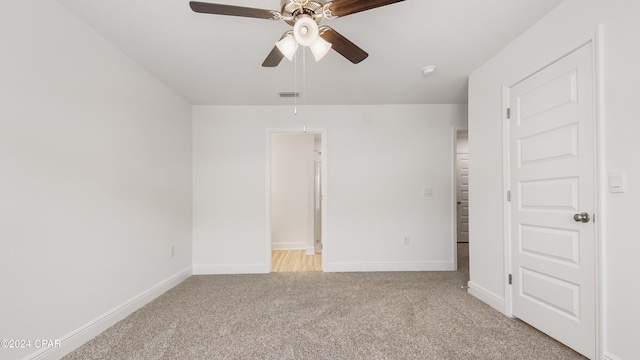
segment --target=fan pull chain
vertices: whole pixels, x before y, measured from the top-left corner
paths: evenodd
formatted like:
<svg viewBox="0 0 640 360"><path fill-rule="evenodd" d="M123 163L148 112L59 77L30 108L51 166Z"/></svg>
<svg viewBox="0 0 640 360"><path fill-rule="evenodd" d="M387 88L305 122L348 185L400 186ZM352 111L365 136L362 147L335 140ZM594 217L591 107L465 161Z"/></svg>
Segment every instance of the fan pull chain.
<svg viewBox="0 0 640 360"><path fill-rule="evenodd" d="M297 115L297 95L298 91L297 84L297 64L298 60L297 51L294 55L294 103L294 115Z"/></svg>
<svg viewBox="0 0 640 360"><path fill-rule="evenodd" d="M302 54L303 52L302 67L302 90L303 102L303 106L306 106L306 47L303 47ZM305 118L303 115L302 119L303 127L303 133L306 133L306 127Z"/></svg>
<svg viewBox="0 0 640 360"><path fill-rule="evenodd" d="M306 47L303 47L303 57L302 82L302 91L303 101L303 105L306 105Z"/></svg>

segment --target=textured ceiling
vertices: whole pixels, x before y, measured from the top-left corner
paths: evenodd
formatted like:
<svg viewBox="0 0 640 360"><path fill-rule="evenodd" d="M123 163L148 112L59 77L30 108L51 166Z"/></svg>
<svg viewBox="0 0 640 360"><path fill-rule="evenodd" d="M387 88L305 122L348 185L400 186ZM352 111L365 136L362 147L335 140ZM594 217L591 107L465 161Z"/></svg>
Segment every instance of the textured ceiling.
<svg viewBox="0 0 640 360"><path fill-rule="evenodd" d="M292 27L281 21L192 13L187 0L58 0L121 50L191 103L197 105L251 105L290 104L292 100L279 98L278 91L300 91L304 95L299 101L308 104L413 104L467 103L467 76L563 1L561 0L410 0L324 22L369 53L369 57L355 66L333 50L317 64L310 53L298 52L297 62L282 61L278 68L264 68L260 65L282 34ZM210 2L274 10L280 10L280 2L276 0L219 0ZM439 68L433 76L424 77L421 70L426 65L435 65Z"/></svg>

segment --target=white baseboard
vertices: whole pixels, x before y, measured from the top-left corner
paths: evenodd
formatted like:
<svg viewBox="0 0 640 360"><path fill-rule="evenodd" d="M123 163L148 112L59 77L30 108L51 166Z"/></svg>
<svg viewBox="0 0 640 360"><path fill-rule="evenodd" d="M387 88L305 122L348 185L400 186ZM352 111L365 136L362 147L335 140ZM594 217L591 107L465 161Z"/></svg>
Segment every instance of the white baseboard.
<svg viewBox="0 0 640 360"><path fill-rule="evenodd" d="M59 359L81 346L115 324L161 295L190 277L193 271L190 266L175 275L165 280L144 292L91 321L83 326L68 334L60 339L60 347L43 349L24 358L26 360L50 360Z"/></svg>
<svg viewBox="0 0 640 360"><path fill-rule="evenodd" d="M456 271L454 262L378 262L366 262L356 263L352 262L346 263L330 262L324 270L326 272L375 272L398 271Z"/></svg>
<svg viewBox="0 0 640 360"><path fill-rule="evenodd" d="M300 250L307 249L307 244L304 242L272 242L272 250Z"/></svg>
<svg viewBox="0 0 640 360"><path fill-rule="evenodd" d="M473 283L470 280L468 283L468 293L502 313L505 314L505 300L499 296L478 285Z"/></svg>
<svg viewBox="0 0 640 360"><path fill-rule="evenodd" d="M193 265L193 275L211 275L234 274L260 274L269 273L272 269L268 269L266 264L240 264L236 265Z"/></svg>
<svg viewBox="0 0 640 360"><path fill-rule="evenodd" d="M603 356L603 360L622 360L622 359L612 354L605 352Z"/></svg>

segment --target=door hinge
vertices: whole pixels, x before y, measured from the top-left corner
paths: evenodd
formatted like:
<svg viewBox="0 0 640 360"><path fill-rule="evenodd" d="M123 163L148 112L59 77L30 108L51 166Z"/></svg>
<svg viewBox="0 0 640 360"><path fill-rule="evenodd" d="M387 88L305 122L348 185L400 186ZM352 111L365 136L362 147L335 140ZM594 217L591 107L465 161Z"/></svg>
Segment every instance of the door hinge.
<svg viewBox="0 0 640 360"><path fill-rule="evenodd" d="M509 201L510 203L511 199L511 192L509 191L507 191L507 201Z"/></svg>
<svg viewBox="0 0 640 360"><path fill-rule="evenodd" d="M511 285L512 285L512 274L509 274L508 277L508 284Z"/></svg>
<svg viewBox="0 0 640 360"><path fill-rule="evenodd" d="M507 108L506 111L506 115L507 119L510 119L511 117L511 113L510 108Z"/></svg>

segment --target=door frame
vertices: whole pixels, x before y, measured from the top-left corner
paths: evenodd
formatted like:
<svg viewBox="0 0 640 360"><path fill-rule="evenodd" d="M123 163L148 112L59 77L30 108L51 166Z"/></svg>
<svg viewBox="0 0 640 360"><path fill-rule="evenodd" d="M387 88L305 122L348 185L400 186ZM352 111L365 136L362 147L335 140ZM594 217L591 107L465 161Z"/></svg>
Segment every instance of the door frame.
<svg viewBox="0 0 640 360"><path fill-rule="evenodd" d="M322 218L322 268L324 272L327 267L329 250L328 239L328 211L327 172L327 128L310 128L301 131L299 128L266 128L265 171L265 204L266 232L265 273L272 273L272 245L271 222L271 160L272 156L271 151L272 139L272 135L281 134L300 135L304 134L309 135L320 135L322 143L321 151L322 171L321 178L322 204L321 214Z"/></svg>
<svg viewBox="0 0 640 360"><path fill-rule="evenodd" d="M509 89L578 50L589 43L593 44L592 53L594 77L595 95L594 103L595 139L594 173L595 189L594 197L596 214L594 218L595 226L595 297L595 309L596 359L601 359L604 339L603 333L604 295L604 229L606 225L606 218L604 210L604 198L606 182L604 167L604 130L603 65L602 26L600 25L595 31L576 41L563 52L561 56L551 59L537 69L523 75L512 84L502 86L503 150L503 211L504 225L503 229L504 271L503 277L504 287L504 314L514 318L512 306L513 300L512 288L508 280L509 274L513 274L511 251L512 240L511 233L511 203L508 198L510 190L511 172L510 121L507 116L507 110L509 106Z"/></svg>
<svg viewBox="0 0 640 360"><path fill-rule="evenodd" d="M453 216L455 224L454 229L454 247L456 247L455 251L457 254L457 245L459 242L458 235L458 220L459 214L457 204L458 198L458 157L457 159L458 151L458 139L460 134L462 133L467 135L467 142L469 133L468 128L462 128L454 127L454 148L453 146L454 158L453 186L454 192L453 200L454 208L454 212ZM469 149L467 146L467 157L469 154ZM467 239L467 244L469 244L469 239ZM457 267L457 261L456 263L456 269Z"/></svg>

